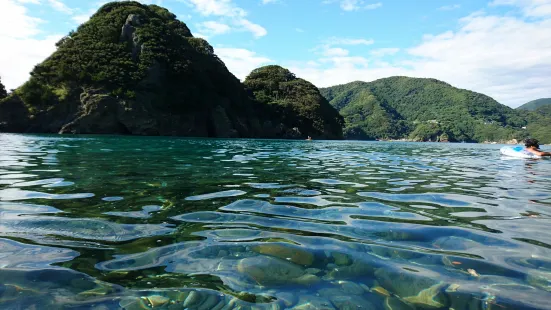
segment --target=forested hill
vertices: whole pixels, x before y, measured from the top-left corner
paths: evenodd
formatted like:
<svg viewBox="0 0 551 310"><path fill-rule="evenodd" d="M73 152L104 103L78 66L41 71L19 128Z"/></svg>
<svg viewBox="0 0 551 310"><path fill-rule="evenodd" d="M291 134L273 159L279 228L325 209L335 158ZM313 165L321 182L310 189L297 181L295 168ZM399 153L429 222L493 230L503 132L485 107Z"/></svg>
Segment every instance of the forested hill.
<svg viewBox="0 0 551 310"><path fill-rule="evenodd" d="M551 105L551 98L542 98L540 99L534 100L522 105L516 109L523 110L534 111L542 106Z"/></svg>
<svg viewBox="0 0 551 310"><path fill-rule="evenodd" d="M331 106L328 102L320 93L319 89L311 83L303 79L298 78L290 71L282 67L275 65L269 65L253 70L245 80L244 84L248 91L252 93L252 98L259 103L259 106L271 107L276 115L284 123L291 127L301 128L301 132L316 139L324 137L328 139L343 139L342 129L344 122L336 109Z"/></svg>
<svg viewBox="0 0 551 310"><path fill-rule="evenodd" d="M194 37L187 26L168 10L156 5L146 5L133 1L106 3L85 23L59 41L55 52L32 70L30 79L6 98L1 98L4 94L0 89L0 131L46 133L170 135L205 137L305 138L310 132L319 138L329 139L342 137L342 127L316 127L324 130L311 132L310 120L325 121L324 116L315 114L323 111L310 108L309 114L299 116L304 122L295 123L292 115L280 117L277 107L269 105L250 97L244 86L215 54L212 46L203 39ZM339 115L331 106L327 104L334 114Z"/></svg>
<svg viewBox="0 0 551 310"><path fill-rule="evenodd" d="M344 137L351 139L410 139L416 141L455 141L478 142L493 141L502 142L514 139L522 139L532 135L547 143L551 143L551 119L547 119L544 115L515 110L499 103L488 96L467 90L459 89L439 80L403 77L391 77L369 82L354 82L322 89L320 91L341 114L345 119Z"/></svg>

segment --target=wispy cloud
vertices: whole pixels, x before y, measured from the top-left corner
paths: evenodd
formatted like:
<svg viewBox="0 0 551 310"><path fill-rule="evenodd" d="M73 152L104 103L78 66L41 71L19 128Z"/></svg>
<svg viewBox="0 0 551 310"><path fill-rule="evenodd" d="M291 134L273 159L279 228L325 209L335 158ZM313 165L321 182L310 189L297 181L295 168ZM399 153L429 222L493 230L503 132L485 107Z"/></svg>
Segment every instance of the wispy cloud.
<svg viewBox="0 0 551 310"><path fill-rule="evenodd" d="M19 87L22 84L29 78L29 73L33 67L55 51L55 43L63 36L54 34L44 36L42 29L42 25L46 22L44 20L30 16L29 11L23 4L38 4L37 1L27 1L2 0L0 3L0 42L2 42L2 47L0 50L0 74L2 81L8 89Z"/></svg>
<svg viewBox="0 0 551 310"><path fill-rule="evenodd" d="M371 39L355 38L347 38L331 37L325 41L325 44L330 45L372 45L375 41Z"/></svg>
<svg viewBox="0 0 551 310"><path fill-rule="evenodd" d="M206 34L207 35L217 35L226 33L230 31L231 27L226 24L215 21L208 21L201 23L198 27L201 32Z"/></svg>
<svg viewBox="0 0 551 310"><path fill-rule="evenodd" d="M339 3L340 6L342 10L347 11L356 11L364 9L367 10L371 10L376 9L383 6L381 5L384 5L380 2L374 3L368 3L364 0L326 0L323 2L324 4Z"/></svg>
<svg viewBox="0 0 551 310"><path fill-rule="evenodd" d="M245 17L248 15L247 11L239 7L232 2L232 0L185 0L188 4L196 10L200 14L204 16L214 16L220 18L220 23L222 23L233 26L236 30L247 31L253 34L254 38L258 38L267 35L267 30L262 26L252 22Z"/></svg>
<svg viewBox="0 0 551 310"><path fill-rule="evenodd" d="M384 5L380 2L375 3L369 4L368 4L363 7L363 8L367 10L371 10L379 8L383 6Z"/></svg>
<svg viewBox="0 0 551 310"><path fill-rule="evenodd" d="M531 17L551 17L551 0L494 0L488 5L493 6L514 6L520 8L525 15Z"/></svg>
<svg viewBox="0 0 551 310"><path fill-rule="evenodd" d="M374 49L370 51L370 55L374 57L382 57L387 56L394 55L400 51L400 49L398 48L377 48L379 49Z"/></svg>
<svg viewBox="0 0 551 310"><path fill-rule="evenodd" d="M448 5L440 7L439 10L443 11L447 11L459 9L462 6L459 4L451 4L453 5Z"/></svg>
<svg viewBox="0 0 551 310"><path fill-rule="evenodd" d="M61 1L59 0L48 0L49 5L56 10L60 12L65 13L71 15L73 14L73 9L70 8Z"/></svg>
<svg viewBox="0 0 551 310"><path fill-rule="evenodd" d="M218 47L214 47L215 53L226 65L229 70L237 77L243 81L249 73L260 66L275 62L269 58L257 55L255 52L246 49L240 48Z"/></svg>

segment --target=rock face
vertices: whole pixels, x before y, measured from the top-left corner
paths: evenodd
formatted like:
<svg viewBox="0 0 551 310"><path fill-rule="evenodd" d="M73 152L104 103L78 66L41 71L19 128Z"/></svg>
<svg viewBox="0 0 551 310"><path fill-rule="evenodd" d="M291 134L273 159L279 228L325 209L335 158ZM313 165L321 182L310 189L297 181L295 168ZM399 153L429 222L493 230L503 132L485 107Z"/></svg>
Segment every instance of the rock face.
<svg viewBox="0 0 551 310"><path fill-rule="evenodd" d="M5 98L6 96L7 98L7 92L4 85L2 83L0 79L0 100Z"/></svg>
<svg viewBox="0 0 551 310"><path fill-rule="evenodd" d="M29 116L28 111L19 97L15 96L11 96L3 100L0 100L0 132L19 132L24 130L28 126L29 120Z"/></svg>
<svg viewBox="0 0 551 310"><path fill-rule="evenodd" d="M137 2L115 2L104 5L87 22L58 42L56 52L33 70L30 80L8 97L0 100L0 131L46 133L167 135L206 137L236 137L297 138L303 136L302 127L277 116L278 111L251 99L240 81L228 71L223 62L215 55L212 47L205 40L193 37L187 26L167 10L155 5L143 5Z"/></svg>

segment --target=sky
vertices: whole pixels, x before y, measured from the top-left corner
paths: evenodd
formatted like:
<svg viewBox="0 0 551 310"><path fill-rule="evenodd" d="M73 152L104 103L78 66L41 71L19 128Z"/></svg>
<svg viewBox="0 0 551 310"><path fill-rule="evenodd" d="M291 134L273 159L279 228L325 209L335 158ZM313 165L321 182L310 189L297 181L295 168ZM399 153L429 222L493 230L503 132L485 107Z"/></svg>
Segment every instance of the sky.
<svg viewBox="0 0 551 310"><path fill-rule="evenodd" d="M256 67L276 63L320 87L325 87L359 80L368 82L377 79L397 75L440 79L454 86L483 93L508 106L515 107L532 100L551 96L551 0L140 0L146 4L156 4L167 8L189 27L194 35L206 39L231 72L242 80ZM102 5L109 1L95 0L0 0L0 77L8 89L16 88L26 81L32 68L55 51L55 42L86 21Z"/></svg>

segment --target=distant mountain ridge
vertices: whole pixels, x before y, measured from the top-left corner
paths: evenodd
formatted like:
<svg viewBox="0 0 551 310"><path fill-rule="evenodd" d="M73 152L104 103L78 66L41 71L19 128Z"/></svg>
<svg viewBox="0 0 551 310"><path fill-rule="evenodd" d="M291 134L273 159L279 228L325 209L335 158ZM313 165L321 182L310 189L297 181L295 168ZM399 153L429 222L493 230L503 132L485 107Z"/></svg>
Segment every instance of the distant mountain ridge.
<svg viewBox="0 0 551 310"><path fill-rule="evenodd" d="M547 105L551 105L551 98L543 98L535 100L534 100L524 104L517 108L519 110L523 110L534 111L538 109L540 107Z"/></svg>
<svg viewBox="0 0 551 310"><path fill-rule="evenodd" d="M536 115L526 111L517 111L504 105L485 95L467 90L456 88L447 83L434 79L416 78L397 76L369 82L358 81L319 90L341 114L345 120L344 134L347 139L406 139L416 141L451 141L482 142L489 141L504 142L514 139L520 140L533 135L544 141L551 142L551 118L546 125L547 118L542 115ZM549 129L548 135L543 129Z"/></svg>

